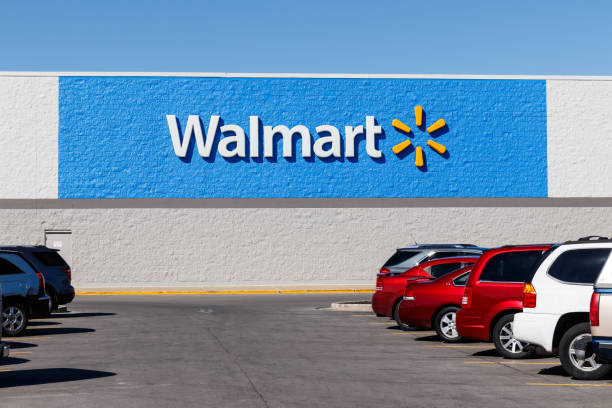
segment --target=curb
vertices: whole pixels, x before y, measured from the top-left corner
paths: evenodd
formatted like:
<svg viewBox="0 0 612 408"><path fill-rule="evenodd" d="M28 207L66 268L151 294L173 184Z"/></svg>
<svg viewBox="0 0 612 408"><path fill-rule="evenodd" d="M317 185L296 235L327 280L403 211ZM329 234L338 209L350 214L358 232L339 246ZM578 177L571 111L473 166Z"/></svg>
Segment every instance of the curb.
<svg viewBox="0 0 612 408"><path fill-rule="evenodd" d="M360 293L375 293L374 289L349 289L309 290L304 290L221 290L217 291L211 290L175 291L170 290L150 291L151 290L143 291L76 291L76 295L81 296L93 296L116 295L203 295L252 294L316 294L337 293L341 294Z"/></svg>
<svg viewBox="0 0 612 408"><path fill-rule="evenodd" d="M371 303L353 302L336 302L331 304L331 309L344 311L348 311L357 312L355 311L364 312L372 312L372 307Z"/></svg>

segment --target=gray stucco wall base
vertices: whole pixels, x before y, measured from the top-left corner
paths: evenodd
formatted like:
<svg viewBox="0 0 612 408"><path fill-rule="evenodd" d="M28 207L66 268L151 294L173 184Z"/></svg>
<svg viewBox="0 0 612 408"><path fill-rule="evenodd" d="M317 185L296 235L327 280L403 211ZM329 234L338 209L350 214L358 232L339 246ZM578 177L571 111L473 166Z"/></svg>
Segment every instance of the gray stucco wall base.
<svg viewBox="0 0 612 408"><path fill-rule="evenodd" d="M522 243L557 242L593 234L612 235L612 205L607 201L587 200L582 203L557 199L484 201L448 201L453 207L439 206L444 200L437 199L438 206L429 206L429 202L414 199L394 201L378 200L379 207L346 205L347 201L335 201L343 207L327 207L335 202L315 201L296 202L293 207L281 202L282 208L254 201L247 205L226 208L210 207L201 201L168 203L145 200L150 205L139 207L139 201L117 202L107 205L101 200L46 200L1 201L0 206L0 244L44 244L44 230L72 230L73 282L77 288L149 286L178 287L272 285L277 287L296 285L373 285L377 270L396 248L418 242L465 242L488 246Z"/></svg>

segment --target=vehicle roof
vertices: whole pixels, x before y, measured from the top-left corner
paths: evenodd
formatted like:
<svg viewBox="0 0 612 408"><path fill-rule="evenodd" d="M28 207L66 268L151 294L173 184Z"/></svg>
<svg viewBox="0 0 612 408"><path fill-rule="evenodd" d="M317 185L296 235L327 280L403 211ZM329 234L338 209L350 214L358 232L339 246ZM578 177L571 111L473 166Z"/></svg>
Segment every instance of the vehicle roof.
<svg viewBox="0 0 612 408"><path fill-rule="evenodd" d="M485 250L486 248L479 247L475 245L471 244L417 244L407 247L397 248L397 251L412 250L416 250L414 249L421 250L432 249L449 250L464 249L481 250Z"/></svg>
<svg viewBox="0 0 612 408"><path fill-rule="evenodd" d="M22 250L45 250L49 251L58 252L58 250L53 248L49 248L45 246L41 245L0 245L0 249L13 250L19 251Z"/></svg>
<svg viewBox="0 0 612 408"><path fill-rule="evenodd" d="M529 249L540 250L544 250L550 248L556 244L519 244L515 245L506 245L494 248L491 248L487 250L488 253L493 252L507 252L518 249L523 249L527 250Z"/></svg>
<svg viewBox="0 0 612 408"><path fill-rule="evenodd" d="M456 256L454 257L441 258L424 262L416 266L425 267L431 265L435 265L439 264L459 262L466 261L472 261L475 263L481 256Z"/></svg>

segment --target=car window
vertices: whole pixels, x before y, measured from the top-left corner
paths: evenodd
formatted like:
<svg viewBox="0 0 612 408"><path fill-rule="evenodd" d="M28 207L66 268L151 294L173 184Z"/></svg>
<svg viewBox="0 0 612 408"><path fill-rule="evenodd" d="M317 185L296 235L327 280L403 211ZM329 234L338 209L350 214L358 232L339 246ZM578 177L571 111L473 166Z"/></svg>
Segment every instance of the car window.
<svg viewBox="0 0 612 408"><path fill-rule="evenodd" d="M27 272L36 273L32 268L23 258L16 254L4 253L0 253L0 275L22 274L27 271Z"/></svg>
<svg viewBox="0 0 612 408"><path fill-rule="evenodd" d="M533 267L542 255L542 250L535 251L526 251L502 253L494 256L489 260L482 270L479 281L505 282L525 282L531 280L533 272Z"/></svg>
<svg viewBox="0 0 612 408"><path fill-rule="evenodd" d="M43 252L32 252L32 255L45 266L56 267L67 267L68 265L64 260L57 252L53 251L47 251Z"/></svg>
<svg viewBox="0 0 612 408"><path fill-rule="evenodd" d="M469 276L469 272L466 273L461 275L453 280L453 284L456 286L465 286Z"/></svg>
<svg viewBox="0 0 612 408"><path fill-rule="evenodd" d="M461 256L465 254L464 252L445 251L441 251L433 254L428 257L428 260L432 260L445 258Z"/></svg>
<svg viewBox="0 0 612 408"><path fill-rule="evenodd" d="M434 265L424 268L426 272L435 278L438 278L452 272L464 267L463 263L458 262L456 263L449 263Z"/></svg>
<svg viewBox="0 0 612 408"><path fill-rule="evenodd" d="M473 256L479 256L479 253L474 251L440 251L433 254L428 257L428 260L432 260L452 257Z"/></svg>
<svg viewBox="0 0 612 408"><path fill-rule="evenodd" d="M398 265L413 257L421 252L422 251L398 251L388 259L383 266L383 268Z"/></svg>
<svg viewBox="0 0 612 408"><path fill-rule="evenodd" d="M549 275L563 282L583 284L593 284L597 279L604 265L610 254L610 249L600 248L595 249L580 249L567 251L561 254L554 262L551 266L548 272Z"/></svg>

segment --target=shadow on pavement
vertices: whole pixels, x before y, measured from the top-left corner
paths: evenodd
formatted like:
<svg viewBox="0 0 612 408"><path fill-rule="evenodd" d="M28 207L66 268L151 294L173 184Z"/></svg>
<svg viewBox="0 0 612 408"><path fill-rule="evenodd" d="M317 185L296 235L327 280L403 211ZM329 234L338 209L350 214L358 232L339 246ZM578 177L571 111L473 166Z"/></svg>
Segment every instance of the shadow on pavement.
<svg viewBox="0 0 612 408"><path fill-rule="evenodd" d="M501 357L500 355L494 347L493 349L489 349L476 352L472 354L473 356L496 357ZM534 355L528 358L522 359L517 359L520 360L534 360L547 358L551 358L551 354L534 354ZM512 361L514 360L510 359L506 361Z"/></svg>
<svg viewBox="0 0 612 408"><path fill-rule="evenodd" d="M428 336L420 337L413 339L416 341L438 342L441 342L439 337L436 335L430 335Z"/></svg>
<svg viewBox="0 0 612 408"><path fill-rule="evenodd" d="M36 369L15 371L0 373L0 388L14 387L18 386L46 384L63 382L84 380L98 378L107 377L116 375L115 373L102 371L67 368L50 368L46 369Z"/></svg>
<svg viewBox="0 0 612 408"><path fill-rule="evenodd" d="M52 318L56 318L60 319L67 318L88 317L112 316L113 316L117 313L103 312L81 313L73 313L67 312L69 313L60 313L54 314L53 313Z"/></svg>
<svg viewBox="0 0 612 408"><path fill-rule="evenodd" d="M473 356L477 356L496 357L501 357L495 348L491 349L489 349L476 352L471 355Z"/></svg>
<svg viewBox="0 0 612 408"><path fill-rule="evenodd" d="M22 364L27 362L31 360L26 359L13 357L10 356L3 359L2 360L0 367L5 367L3 366L11 365Z"/></svg>
<svg viewBox="0 0 612 408"><path fill-rule="evenodd" d="M43 326L56 325L60 325L63 323L51 321L47 321L33 320L35 321L30 320L28 323L28 327L37 326Z"/></svg>
<svg viewBox="0 0 612 408"><path fill-rule="evenodd" d="M20 335L19 338L26 338L30 336L52 335L59 334L69 334L86 333L95 332L95 329L85 328L72 328L59 327L55 328L37 328L27 329L24 334ZM5 341L8 341L8 338L5 338Z"/></svg>
<svg viewBox="0 0 612 408"><path fill-rule="evenodd" d="M9 344L11 349L11 350L16 349L22 349L27 348L38 347L38 345L37 344L21 342L17 342L4 338L5 342Z"/></svg>
<svg viewBox="0 0 612 408"><path fill-rule="evenodd" d="M571 377L563 370L562 366L559 365L548 368L541 369L538 373L538 374L545 375L550 375L566 377ZM555 363L551 363L551 365L553 364Z"/></svg>

